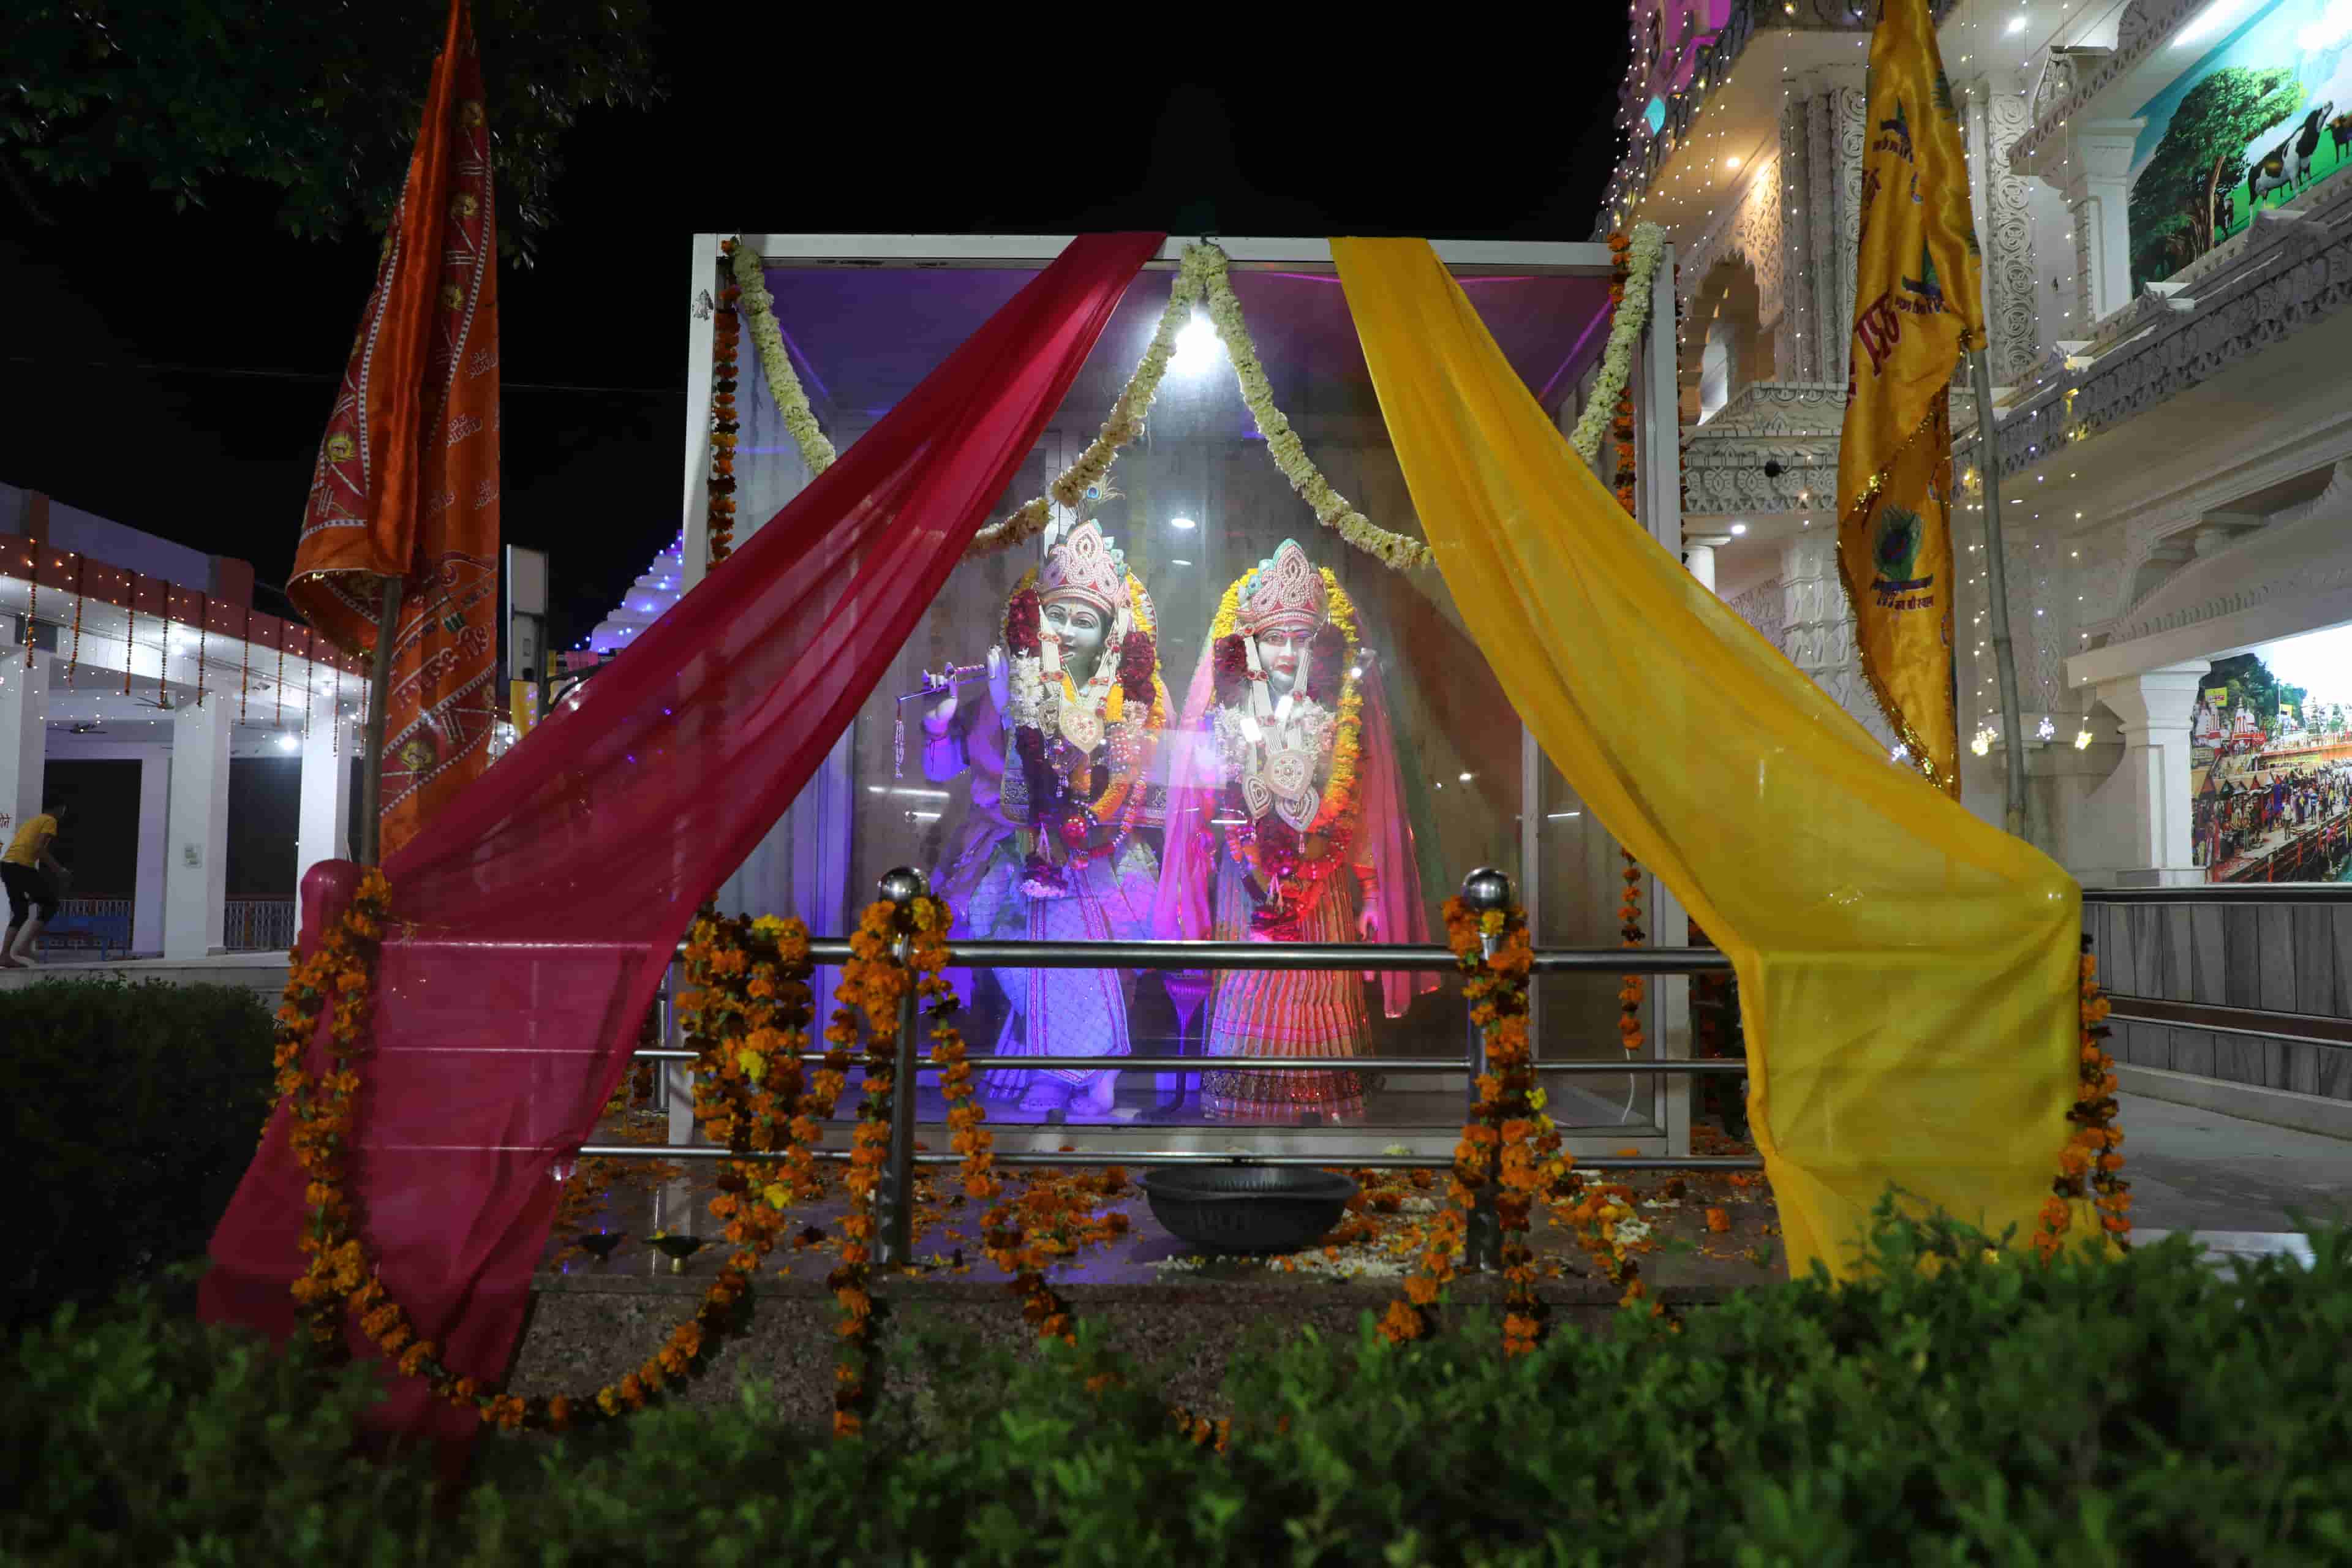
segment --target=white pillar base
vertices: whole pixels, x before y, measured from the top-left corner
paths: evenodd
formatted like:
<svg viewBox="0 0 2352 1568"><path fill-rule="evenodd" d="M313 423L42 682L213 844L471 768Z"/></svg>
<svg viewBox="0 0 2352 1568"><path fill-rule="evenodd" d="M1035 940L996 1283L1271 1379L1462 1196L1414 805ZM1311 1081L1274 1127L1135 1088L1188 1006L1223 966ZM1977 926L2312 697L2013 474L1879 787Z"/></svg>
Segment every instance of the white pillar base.
<svg viewBox="0 0 2352 1568"><path fill-rule="evenodd" d="M216 699L202 706L188 705L174 711L164 891L163 949L166 959L202 958L222 949L225 932L226 858L233 709Z"/></svg>
<svg viewBox="0 0 2352 1568"><path fill-rule="evenodd" d="M136 955L160 955L164 949L164 910L168 873L169 822L172 752L168 745L140 746L141 771L140 810L137 833L131 951Z"/></svg>
<svg viewBox="0 0 2352 1568"><path fill-rule="evenodd" d="M343 731L343 742L350 742L349 728L339 714L332 721L313 723L302 744L296 871L298 932L301 928L301 886L308 870L324 860L350 858L348 830L351 815L351 754L338 746L338 731Z"/></svg>
<svg viewBox="0 0 2352 1568"><path fill-rule="evenodd" d="M2204 880L2204 870L2192 861L2190 767L2192 714L2208 661L2200 658L2099 683L2097 695L2123 721L2125 754L2116 777L2131 806L2131 840L2122 863L2142 868L2119 874L2129 885L2172 885Z"/></svg>
<svg viewBox="0 0 2352 1568"><path fill-rule="evenodd" d="M0 848L25 822L39 813L44 804L46 744L51 657L35 652L28 665L25 649L18 646L0 643Z"/></svg>

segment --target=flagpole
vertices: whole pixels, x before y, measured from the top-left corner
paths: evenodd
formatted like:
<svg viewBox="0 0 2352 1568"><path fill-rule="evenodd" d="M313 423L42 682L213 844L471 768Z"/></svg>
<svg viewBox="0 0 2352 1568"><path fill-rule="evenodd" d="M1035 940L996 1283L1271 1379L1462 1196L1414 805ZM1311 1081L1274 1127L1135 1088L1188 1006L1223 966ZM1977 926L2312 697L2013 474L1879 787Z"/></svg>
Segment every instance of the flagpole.
<svg viewBox="0 0 2352 1568"><path fill-rule="evenodd" d="M2005 828L2011 835L2026 839L2027 797L2021 711L2009 613L1998 477L1998 456L1992 388L1986 351L1969 353L1977 407L1979 465L1983 482L1987 575L1992 641L2006 759L2007 797Z"/></svg>
<svg viewBox="0 0 2352 1568"><path fill-rule="evenodd" d="M381 836L382 768L385 735L389 678L402 594L402 582L395 576L385 580L373 650L362 751L362 816L357 859L364 867L379 864Z"/></svg>

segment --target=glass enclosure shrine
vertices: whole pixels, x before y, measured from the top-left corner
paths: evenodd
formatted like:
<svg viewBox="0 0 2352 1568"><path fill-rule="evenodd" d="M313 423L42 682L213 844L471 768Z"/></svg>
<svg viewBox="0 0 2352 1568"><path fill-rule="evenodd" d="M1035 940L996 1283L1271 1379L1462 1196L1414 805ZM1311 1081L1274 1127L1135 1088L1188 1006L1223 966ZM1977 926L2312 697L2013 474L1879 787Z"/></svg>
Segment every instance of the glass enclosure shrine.
<svg viewBox="0 0 2352 1568"><path fill-rule="evenodd" d="M1047 537L961 563L819 776L718 898L725 912L799 914L817 934L845 932L890 867L919 867L958 911L954 937L1444 942L1441 906L1476 866L1509 870L1542 946L1618 946L1624 865L1617 847L1530 742L1434 567L1392 569L1319 524L1274 461L1205 311L1196 309L1139 437L1076 512L1058 508ZM989 1121L1016 1148L1021 1129L1136 1130L1152 1146L1214 1146L1219 1127L1294 1128L1310 1149L1451 1138L1462 1122L1463 1076L1219 1072L1217 1053L1459 1057L1466 1037L1458 980L1344 974L1169 974L955 970L972 1050L1035 1056L1036 1070L982 1075ZM994 237L745 236L763 267L780 334L822 429L845 450L1054 257L1060 241ZM1223 240L1232 283L1277 405L1332 486L1378 527L1423 538L1324 242ZM1603 245L1442 245L1439 248L1526 384L1564 432L1575 422L1609 336L1610 253ZM1173 239L1129 290L992 519L1037 496L1094 437L1151 340L1186 242ZM1549 1079L1550 1113L1588 1146L1685 1152L1687 1109L1682 1083L1614 1075ZM747 322L738 363L737 548L810 477L771 394ZM1633 378L1643 527L1679 551L1671 328L1646 333ZM1542 978L1535 1037L1542 1059L1622 1062L1616 976ZM1651 980L1642 1057L1687 1055L1687 982ZM1318 868L1297 858L1328 826L1335 758L1352 758L1354 826ZM708 431L689 441L686 579L704 570ZM1053 1056L1203 1054L1198 1071L1055 1072ZM1066 843L1030 798L1074 775L1094 809ZM1654 944L1683 942L1683 919L1644 873L1642 921ZM708 409L713 331L705 308L695 321L688 406ZM1181 817L1186 769L1219 785L1207 817ZM717 236L698 240L697 298L722 287ZM950 701L919 694L949 668L967 670ZM1148 626L1158 682L1138 681L1139 632ZM1203 911L1215 929L1169 927L1171 906ZM1673 322L1670 266L1652 320ZM926 1074L920 1119L944 1118Z"/></svg>

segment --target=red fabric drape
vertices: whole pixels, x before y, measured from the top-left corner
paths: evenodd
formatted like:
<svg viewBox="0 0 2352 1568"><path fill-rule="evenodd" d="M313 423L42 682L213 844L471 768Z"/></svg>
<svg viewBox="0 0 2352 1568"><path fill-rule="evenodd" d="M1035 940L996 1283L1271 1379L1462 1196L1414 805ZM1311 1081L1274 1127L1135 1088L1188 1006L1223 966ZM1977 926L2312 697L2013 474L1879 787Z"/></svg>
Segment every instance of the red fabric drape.
<svg viewBox="0 0 2352 1568"><path fill-rule="evenodd" d="M364 1232L389 1286L453 1368L488 1379L504 1373L554 1212L557 1157L585 1141L627 1061L637 1026L693 914L789 806L867 697L1043 431L1123 293L1163 237L1121 234L1080 238L733 556L449 807L386 866L404 934L383 950L373 1057L361 1094L353 1180ZM214 1236L204 1315L289 1333L305 1183L288 1155L281 1115ZM404 1432L462 1436L470 1416L426 1403L420 1384L400 1379L380 1421Z"/></svg>

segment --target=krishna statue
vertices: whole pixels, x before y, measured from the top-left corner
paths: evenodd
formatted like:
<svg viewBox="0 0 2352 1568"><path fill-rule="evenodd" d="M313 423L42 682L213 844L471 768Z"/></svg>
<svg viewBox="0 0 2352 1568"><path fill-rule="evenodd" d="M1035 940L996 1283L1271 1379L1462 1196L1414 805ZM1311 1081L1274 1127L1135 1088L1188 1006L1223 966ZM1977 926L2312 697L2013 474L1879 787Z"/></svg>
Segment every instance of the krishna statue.
<svg viewBox="0 0 2352 1568"><path fill-rule="evenodd" d="M1331 571L1315 567L1297 542L1287 541L1223 595L1187 698L1169 804L1166 860L1155 905L1155 931L1162 939L1315 942L1428 941L1411 827L1402 803L1396 748L1373 656L1363 647L1355 608ZM1210 1121L1339 1124L1363 1118L1361 1077L1348 1070L1216 1069L1213 1058L1244 1055L1301 1058L1368 1055L1370 1026L1364 974L1352 971L1224 971L1213 976L1202 1081L1202 1111ZM1435 989L1434 975L1378 975L1386 1016L1400 1016L1417 992Z"/></svg>
<svg viewBox="0 0 2352 1568"><path fill-rule="evenodd" d="M1164 824L1167 787L1156 779L1156 746L1171 709L1157 655L1155 610L1148 592L1094 521L1048 535L1044 563L1024 576L1006 605L1001 645L988 656L989 705L959 727L952 687L929 700L925 717L925 776L937 783L969 774L970 805L961 834L935 885L957 911L957 934L971 940L1138 940L1149 931L1159 867L1153 842ZM1115 970L994 970L1011 1005L998 1053L1045 1058L1130 1055L1128 1009L1132 975ZM982 1086L992 1096L1019 1095L1023 1113L1072 1110L1107 1116L1113 1107L1117 1072L1047 1068L988 1073Z"/></svg>

